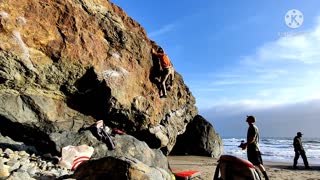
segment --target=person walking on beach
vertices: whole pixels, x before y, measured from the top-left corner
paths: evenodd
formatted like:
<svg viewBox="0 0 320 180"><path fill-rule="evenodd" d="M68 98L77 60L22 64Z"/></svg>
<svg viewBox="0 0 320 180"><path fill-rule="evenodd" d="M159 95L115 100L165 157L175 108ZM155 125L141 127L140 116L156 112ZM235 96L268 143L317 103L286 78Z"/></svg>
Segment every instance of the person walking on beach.
<svg viewBox="0 0 320 180"><path fill-rule="evenodd" d="M269 180L268 176L264 167L259 147L259 131L257 127L254 123L255 123L255 117L253 116L247 116L246 122L248 123L249 127L247 133L247 142L242 145L242 150L247 149L247 156L249 161L254 165L258 167L264 176L265 180Z"/></svg>
<svg viewBox="0 0 320 180"><path fill-rule="evenodd" d="M159 58L162 69L160 84L160 97L166 97L167 95L167 88L170 90L174 79L174 70L169 58L164 52L162 48L160 46L156 52L153 48L152 50L152 54L156 55ZM169 78L169 83L168 87L167 87L166 86L166 82Z"/></svg>
<svg viewBox="0 0 320 180"><path fill-rule="evenodd" d="M297 164L300 154L302 158L306 169L312 169L309 166L305 151L302 145L302 143L301 138L303 134L301 132L297 132L297 136L294 137L293 143L295 154L293 166L294 169L297 169Z"/></svg>

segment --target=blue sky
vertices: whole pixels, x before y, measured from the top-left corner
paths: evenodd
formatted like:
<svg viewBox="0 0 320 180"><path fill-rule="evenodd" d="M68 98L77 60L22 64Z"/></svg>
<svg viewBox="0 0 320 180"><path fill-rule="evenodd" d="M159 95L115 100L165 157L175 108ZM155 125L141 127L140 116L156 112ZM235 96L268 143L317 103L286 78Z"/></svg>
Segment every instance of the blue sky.
<svg viewBox="0 0 320 180"><path fill-rule="evenodd" d="M124 9L127 14L141 24L145 29L149 38L157 42L168 54L177 72L183 76L185 82L196 98L199 113L212 123L221 136L245 136L247 127L244 120L247 114L256 116L258 125L263 136L294 136L297 131L303 131L306 137L320 137L320 7L320 1L314 0L303 1L299 0L284 1L274 0L265 1L233 0L220 1L216 0L153 1L137 0L133 1L121 0L111 0L117 5ZM293 9L299 10L303 15L303 24L299 27L294 29L287 26L285 22L286 13Z"/></svg>

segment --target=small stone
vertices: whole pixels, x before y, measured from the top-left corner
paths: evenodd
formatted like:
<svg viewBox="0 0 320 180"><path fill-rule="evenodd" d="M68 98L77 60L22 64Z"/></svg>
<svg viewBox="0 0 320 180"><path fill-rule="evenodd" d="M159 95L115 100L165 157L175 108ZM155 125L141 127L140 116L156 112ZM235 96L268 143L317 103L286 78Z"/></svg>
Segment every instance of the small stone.
<svg viewBox="0 0 320 180"><path fill-rule="evenodd" d="M47 170L47 166L45 165L44 164L41 168L42 171L46 171Z"/></svg>
<svg viewBox="0 0 320 180"><path fill-rule="evenodd" d="M47 165L48 168L52 168L54 165L50 162L48 162Z"/></svg>
<svg viewBox="0 0 320 180"><path fill-rule="evenodd" d="M14 153L9 155L10 159L17 160L21 159L21 158L18 154L18 152L16 152Z"/></svg>
<svg viewBox="0 0 320 180"><path fill-rule="evenodd" d="M4 152L6 154L13 154L15 152L11 150L12 149L6 148Z"/></svg>
<svg viewBox="0 0 320 180"><path fill-rule="evenodd" d="M31 168L30 167L27 171L30 176L35 176L37 172L36 168L34 167Z"/></svg>
<svg viewBox="0 0 320 180"><path fill-rule="evenodd" d="M11 159L5 158L0 158L4 164L10 160Z"/></svg>
<svg viewBox="0 0 320 180"><path fill-rule="evenodd" d="M10 160L5 163L5 164L9 166L13 166L17 161L17 160L10 159Z"/></svg>
<svg viewBox="0 0 320 180"><path fill-rule="evenodd" d="M28 173L26 172L15 172L7 179L9 180L13 180L17 179L26 180L32 179Z"/></svg>
<svg viewBox="0 0 320 180"><path fill-rule="evenodd" d="M11 159L14 155L14 153L11 149L7 148L6 148L4 152L4 157L9 158Z"/></svg>
<svg viewBox="0 0 320 180"><path fill-rule="evenodd" d="M61 169L63 170L60 170L59 174L60 172L60 176L68 175L70 173L65 169Z"/></svg>
<svg viewBox="0 0 320 180"><path fill-rule="evenodd" d="M19 161L17 160L11 160L7 162L7 165L10 166L9 172L10 170L10 172L20 168L20 164L21 165Z"/></svg>
<svg viewBox="0 0 320 180"><path fill-rule="evenodd" d="M27 155L27 152L25 151L19 151L18 154L19 156L23 157Z"/></svg>
<svg viewBox="0 0 320 180"><path fill-rule="evenodd" d="M28 171L28 169L31 167L26 164L21 163L21 168L20 166L19 170Z"/></svg>
<svg viewBox="0 0 320 180"><path fill-rule="evenodd" d="M26 153L27 154L23 157L30 157L30 154Z"/></svg>
<svg viewBox="0 0 320 180"><path fill-rule="evenodd" d="M9 170L10 167L6 165L4 165L2 160L0 157L0 179L7 177L10 175Z"/></svg>
<svg viewBox="0 0 320 180"><path fill-rule="evenodd" d="M56 175L52 172L47 171L43 171L41 174L42 177L46 177L47 179L51 178L49 179L56 179Z"/></svg>
<svg viewBox="0 0 320 180"><path fill-rule="evenodd" d="M29 164L30 163L30 159L29 158L25 156L26 157L21 158L20 160L22 164Z"/></svg>
<svg viewBox="0 0 320 180"><path fill-rule="evenodd" d="M57 177L61 176L60 175L59 173L56 169L53 169L49 171Z"/></svg>
<svg viewBox="0 0 320 180"><path fill-rule="evenodd" d="M26 171L30 168L35 166L32 166L32 164L25 162L20 162L20 165L21 163L20 169L22 169Z"/></svg>
<svg viewBox="0 0 320 180"><path fill-rule="evenodd" d="M39 160L35 157L32 157L31 155L30 160L31 161L37 161Z"/></svg>

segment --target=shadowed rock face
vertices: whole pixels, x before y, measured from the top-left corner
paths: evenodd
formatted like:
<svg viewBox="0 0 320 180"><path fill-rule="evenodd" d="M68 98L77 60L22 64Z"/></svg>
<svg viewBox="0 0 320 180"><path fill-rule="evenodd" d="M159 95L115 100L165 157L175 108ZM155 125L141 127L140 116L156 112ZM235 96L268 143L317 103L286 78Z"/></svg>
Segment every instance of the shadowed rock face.
<svg viewBox="0 0 320 180"><path fill-rule="evenodd" d="M105 0L53 0L3 0L0 4L0 132L4 135L25 143L34 144L43 151L53 151L55 144L49 137L51 133L67 131L76 132L81 128L89 126L99 119L103 119L107 125L124 129L128 133L147 142L150 147L155 148L161 147L164 153L170 152L176 141L177 135L183 133L187 125L197 113L194 98L178 72L171 92L170 90L166 99L160 99L157 86L154 80L158 72L153 68L158 63L151 55L150 48L157 45L149 40L143 28L136 22L125 14L122 9Z"/></svg>
<svg viewBox="0 0 320 180"><path fill-rule="evenodd" d="M95 179L93 180L106 179L116 179L123 180L127 179L132 180L136 180L140 179L147 180L168 180L172 179L168 172L160 168L152 166L148 166L142 163L138 160L133 158L121 157L107 157L96 160L87 161L79 165L72 178L79 179L90 180Z"/></svg>
<svg viewBox="0 0 320 180"><path fill-rule="evenodd" d="M218 158L222 154L223 150L223 143L220 135L216 133L212 125L200 115L197 115L187 126L186 132L183 134L178 136L177 142L171 152L171 154L181 155L185 155L187 154L192 155L196 155L213 157Z"/></svg>
<svg viewBox="0 0 320 180"><path fill-rule="evenodd" d="M112 150L108 149L107 145L101 141L98 140L88 129L79 133L66 132L60 133L53 133L50 135L50 139L55 142L57 142L55 147L57 151L61 151L62 147L70 145L77 146L84 144L86 144L94 148L94 152L91 158L97 159L105 157L124 157L133 158L138 160L148 166L154 167L158 167L170 172L168 168L168 160L159 149L151 149L145 142L137 140L137 139L129 135L116 135L111 137L115 145L115 149Z"/></svg>

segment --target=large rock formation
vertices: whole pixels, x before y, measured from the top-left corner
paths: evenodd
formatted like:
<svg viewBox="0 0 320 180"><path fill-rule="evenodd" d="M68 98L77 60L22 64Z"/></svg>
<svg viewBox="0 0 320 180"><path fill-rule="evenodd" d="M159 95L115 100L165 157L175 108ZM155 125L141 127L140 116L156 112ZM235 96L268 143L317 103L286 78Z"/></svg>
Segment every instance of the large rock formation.
<svg viewBox="0 0 320 180"><path fill-rule="evenodd" d="M98 119L103 119L108 126L124 129L127 133L147 142L150 147L157 148L162 147L163 152L168 153L175 144L177 135L182 134L185 130L186 126L198 112L195 106L195 100L188 88L184 83L181 76L177 73L172 90L168 93L168 98L160 99L157 86L154 82L157 71L153 68L156 64L150 53L151 47L157 45L149 40L143 28L136 22L125 14L122 9L105 0L56 0L2 0L0 6L0 131L3 135L8 136L15 140L34 145L43 152L52 152L57 145L50 138L50 134L65 131L77 132L80 128L89 126Z"/></svg>
<svg viewBox="0 0 320 180"><path fill-rule="evenodd" d="M186 132L183 134L178 136L176 145L174 147L171 153L178 155L196 155L213 157L218 158L222 154L223 150L223 143L221 138L219 134L215 132L213 126L205 119L201 115L197 115L187 126Z"/></svg>
<svg viewBox="0 0 320 180"><path fill-rule="evenodd" d="M97 159L102 158L107 156L118 157L122 157L133 158L138 160L148 166L157 167L165 170L169 172L168 165L168 160L159 149L150 149L146 143L138 140L132 136L126 135L116 135L112 138L115 145L115 149L113 150L108 149L107 145L101 141L97 140L90 131L83 131L80 133L67 132L59 133L54 133L50 135L50 139L56 143L56 147L57 151L66 146L71 145L78 146L84 144L94 147L94 153L92 158Z"/></svg>

